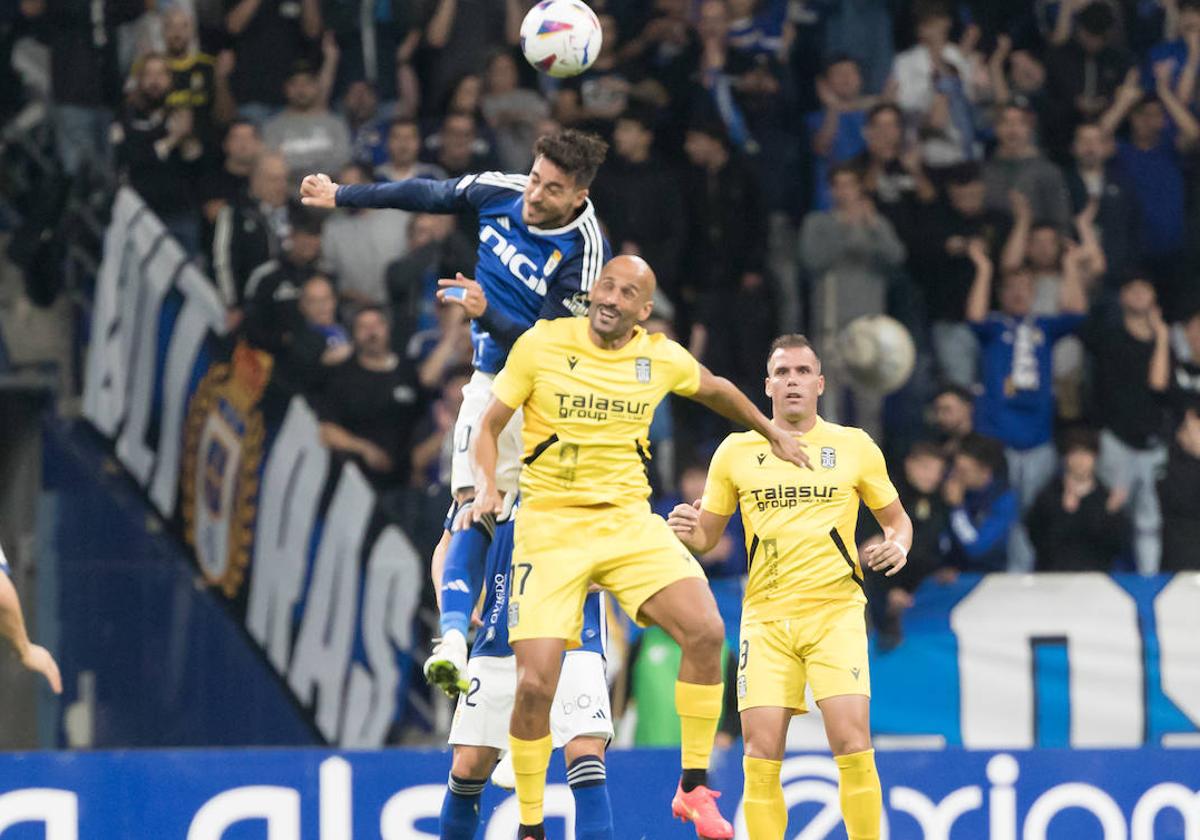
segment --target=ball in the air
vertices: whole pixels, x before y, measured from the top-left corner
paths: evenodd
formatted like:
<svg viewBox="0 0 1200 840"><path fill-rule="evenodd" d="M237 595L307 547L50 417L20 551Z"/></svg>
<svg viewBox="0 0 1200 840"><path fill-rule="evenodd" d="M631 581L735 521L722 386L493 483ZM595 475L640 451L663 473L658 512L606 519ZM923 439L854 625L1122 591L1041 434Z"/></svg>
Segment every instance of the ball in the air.
<svg viewBox="0 0 1200 840"><path fill-rule="evenodd" d="M590 67L600 53L602 42L601 25L595 13L581 0L541 0L526 14L520 30L521 49L528 62L537 69L551 76L560 78L578 75Z"/></svg>
<svg viewBox="0 0 1200 840"><path fill-rule="evenodd" d="M907 383L913 371L916 355L914 343L909 331L900 323L886 315L860 317L848 324L838 338L838 351L853 383L862 388L884 394L896 391Z"/></svg>

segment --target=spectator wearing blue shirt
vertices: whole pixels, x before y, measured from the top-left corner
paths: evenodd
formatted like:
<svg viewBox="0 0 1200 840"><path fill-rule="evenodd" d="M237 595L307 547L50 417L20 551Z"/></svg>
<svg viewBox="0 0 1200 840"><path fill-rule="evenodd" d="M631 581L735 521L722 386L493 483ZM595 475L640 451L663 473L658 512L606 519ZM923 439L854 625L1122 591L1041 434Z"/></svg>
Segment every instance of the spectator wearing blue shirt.
<svg viewBox="0 0 1200 840"><path fill-rule="evenodd" d="M1178 37L1158 44L1149 51L1142 73L1144 84L1151 84L1154 78L1153 67L1162 62L1172 62L1172 86L1180 100L1187 105L1191 104L1196 72L1200 65L1200 0L1177 0L1177 21L1176 30ZM1188 86L1181 87L1181 83Z"/></svg>
<svg viewBox="0 0 1200 840"><path fill-rule="evenodd" d="M983 392L976 403L976 430L1001 441L1005 448L1009 479L1024 512L1057 469L1057 455L1052 440L1056 407L1053 389L1052 353L1055 342L1074 332L1083 321L1087 306L1077 260L1068 259L1064 265L1060 303L1061 315L1041 316L1033 315L1034 287L1032 275L1023 267L1005 274L999 293L1000 312L990 312L993 265L981 243L972 242L969 252L977 270L966 308L966 318L980 342ZM1014 528L1009 557L1010 571L1031 571L1033 564L1033 551L1023 527Z"/></svg>
<svg viewBox="0 0 1200 840"><path fill-rule="evenodd" d="M964 438L954 459L954 466L943 486L943 496L950 509L951 560L961 571L987 573L1012 569L1007 557L1010 537L1019 521L1019 504L1016 493L1010 488L1006 479L1004 446L998 441L976 433Z"/></svg>
<svg viewBox="0 0 1200 840"><path fill-rule="evenodd" d="M830 210L833 203L829 185L829 170L831 165L850 160L863 152L866 147L864 132L869 104L862 97L863 80L859 64L851 57L842 53L828 60L823 73L815 82L817 95L823 107L822 111L808 114L806 122L812 140L813 162L814 210Z"/></svg>
<svg viewBox="0 0 1200 840"><path fill-rule="evenodd" d="M1101 119L1101 125L1111 133L1129 117L1129 138L1118 142L1117 161L1132 185L1140 220L1142 261L1158 281L1160 296L1169 307L1173 299L1174 281L1184 248L1186 184L1180 155L1193 148L1200 137L1200 125L1172 90L1170 82L1172 67L1170 61L1155 65L1155 96L1144 96L1137 72L1132 71L1117 92L1113 105Z"/></svg>

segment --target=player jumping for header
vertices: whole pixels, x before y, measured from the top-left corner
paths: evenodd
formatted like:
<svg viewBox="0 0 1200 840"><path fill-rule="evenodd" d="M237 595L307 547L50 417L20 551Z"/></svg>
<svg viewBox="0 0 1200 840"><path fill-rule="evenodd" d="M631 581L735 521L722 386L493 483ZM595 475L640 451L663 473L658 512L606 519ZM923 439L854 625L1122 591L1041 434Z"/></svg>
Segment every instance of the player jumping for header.
<svg viewBox="0 0 1200 840"><path fill-rule="evenodd" d="M743 808L751 840L783 840L787 826L787 809L779 777L791 716L805 713L805 684L811 684L839 772L840 803L849 840L879 840L882 804L869 729L869 681L863 583L855 552L855 527L861 498L884 529L884 541L863 550L867 566L891 576L904 567L914 531L890 480L879 448L863 430L826 422L817 415L817 401L825 386L818 357L802 335L786 335L775 341L769 354L765 390L772 403L773 424L802 440L820 460L814 472L802 471L775 456L776 442L755 432L731 434L713 455L702 503L677 505L667 521L684 544L699 554L713 549L734 512L740 509L746 537L750 572L744 600L738 665L737 694L745 747Z"/></svg>
<svg viewBox="0 0 1200 840"><path fill-rule="evenodd" d="M391 208L436 213L456 213L473 208L479 215L479 245L475 278L440 279L439 300L460 305L472 322L475 373L463 392L463 402L455 426L452 465L452 533L447 530L435 552L432 573L442 597L441 638L425 666L426 679L452 694L466 689L467 635L471 614L481 592L484 560L494 527L493 517L476 520L476 527L463 527L476 487L471 442L490 394L492 378L502 368L512 343L538 319L585 314L588 293L610 253L587 190L606 154L607 144L593 135L571 129L540 138L535 145L535 159L528 176L491 172L442 181L418 179L382 184L340 186L322 174L306 176L301 187L302 201L310 206ZM518 413L503 432L496 480L502 493L515 493L520 469L521 421Z"/></svg>
<svg viewBox="0 0 1200 840"><path fill-rule="evenodd" d="M521 817L520 840L542 839L545 774L551 750L550 713L565 646L578 644L582 607L590 582L603 587L641 624L659 624L682 647L675 702L681 719L682 777L671 807L675 815L693 822L701 838L732 838L732 828L716 809L716 793L707 788L707 769L721 708L723 623L700 565L648 505L648 428L656 407L669 392L692 398L733 421L760 432L780 459L802 467L809 464L799 441L772 423L729 381L712 375L678 344L636 325L650 315L656 278L642 259L623 255L607 263L592 290L587 319L540 321L516 342L503 369L493 383L493 397L482 419L475 452L481 475L472 518L502 510L497 471L499 439L518 409L524 408L524 466L520 481L523 503L516 524L508 621L510 642L517 658L518 681L509 737Z"/></svg>

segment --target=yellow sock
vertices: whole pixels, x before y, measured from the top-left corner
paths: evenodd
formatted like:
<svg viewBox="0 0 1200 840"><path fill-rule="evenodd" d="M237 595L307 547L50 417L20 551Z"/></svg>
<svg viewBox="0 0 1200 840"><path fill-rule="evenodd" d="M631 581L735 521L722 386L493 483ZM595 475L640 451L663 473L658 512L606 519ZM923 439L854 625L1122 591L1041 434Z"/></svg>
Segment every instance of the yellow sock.
<svg viewBox="0 0 1200 840"><path fill-rule="evenodd" d="M552 751L552 740L549 734L537 740L522 740L510 734L509 739L515 777L521 824L529 826L541 824L544 820L543 812L546 775Z"/></svg>
<svg viewBox="0 0 1200 840"><path fill-rule="evenodd" d="M675 685L675 703L681 726L681 751L682 769L707 770L722 710L723 684L704 685L677 681Z"/></svg>
<svg viewBox="0 0 1200 840"><path fill-rule="evenodd" d="M839 771L839 791L841 808L849 840L879 840L881 830L882 796L880 780L875 767L874 749L834 757Z"/></svg>
<svg viewBox="0 0 1200 840"><path fill-rule="evenodd" d="M743 762L745 780L744 785L743 807L749 840L783 840L786 833L788 814L780 779L781 761L744 757Z"/></svg>

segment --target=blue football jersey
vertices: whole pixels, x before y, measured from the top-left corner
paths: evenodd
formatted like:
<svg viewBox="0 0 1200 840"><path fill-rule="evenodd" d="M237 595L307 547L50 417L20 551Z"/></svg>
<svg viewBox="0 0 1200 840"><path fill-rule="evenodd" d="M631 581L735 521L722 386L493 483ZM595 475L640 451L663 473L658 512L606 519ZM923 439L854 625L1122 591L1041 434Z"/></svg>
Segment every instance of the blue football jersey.
<svg viewBox="0 0 1200 840"><path fill-rule="evenodd" d="M589 292L611 254L590 199L573 222L553 230L526 225L522 219L523 193L529 176L490 172L441 181L424 179L365 185L343 185L337 190L336 205L348 207L387 207L421 212L454 213L473 208L479 216L479 244L474 279L480 283L489 303L486 312L472 323L475 368L492 374L502 369L509 350L518 337L537 320L585 314Z"/></svg>
<svg viewBox="0 0 1200 840"><path fill-rule="evenodd" d="M513 580L511 563L515 522L511 519L497 525L486 560L484 601L481 613L483 625L478 629L470 656L506 657L513 655L508 639L507 612L508 596ZM605 654L607 639L604 593L590 593L585 600L580 649Z"/></svg>

